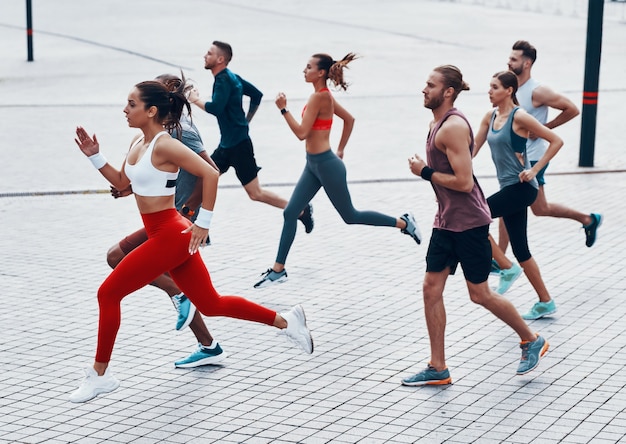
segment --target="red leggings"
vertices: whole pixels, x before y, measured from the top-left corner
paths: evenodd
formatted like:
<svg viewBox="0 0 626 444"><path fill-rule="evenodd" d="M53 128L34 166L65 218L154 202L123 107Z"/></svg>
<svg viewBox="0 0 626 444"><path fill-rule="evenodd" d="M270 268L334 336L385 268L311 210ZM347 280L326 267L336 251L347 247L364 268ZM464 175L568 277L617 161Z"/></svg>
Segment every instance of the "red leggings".
<svg viewBox="0 0 626 444"><path fill-rule="evenodd" d="M276 312L238 296L222 296L217 293L212 284L209 273L199 253L190 255L188 250L191 233L181 234L191 223L173 208L155 213L141 215L148 235L148 240L128 254L115 268L98 289L98 300L100 313L98 331L98 343L95 361L109 363L121 319L121 300L129 294L147 285L167 271L176 284L193 303L201 313L207 316L224 316L273 325Z"/></svg>

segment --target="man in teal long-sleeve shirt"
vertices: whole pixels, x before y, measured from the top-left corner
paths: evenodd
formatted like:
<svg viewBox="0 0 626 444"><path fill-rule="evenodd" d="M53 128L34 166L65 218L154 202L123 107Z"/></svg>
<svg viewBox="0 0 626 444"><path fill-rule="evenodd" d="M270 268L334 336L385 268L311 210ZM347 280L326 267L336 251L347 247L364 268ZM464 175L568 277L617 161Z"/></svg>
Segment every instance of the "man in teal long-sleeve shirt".
<svg viewBox="0 0 626 444"><path fill-rule="evenodd" d="M232 49L229 44L215 40L204 57L205 63L205 69L210 70L214 76L213 92L211 101L204 101L199 98L198 92L194 88L188 100L207 112L216 116L221 134L220 144L211 157L223 175L232 165L238 178L251 199L284 209L287 204L286 200L272 192L260 187L257 173L261 169L256 164L252 142L249 136L249 124L260 104L263 93L238 75L230 71L227 66L232 58ZM308 234L312 231L314 224L312 216L312 207L309 203L303 210L299 218L303 223ZM243 112L243 95L250 97L250 103L247 115Z"/></svg>

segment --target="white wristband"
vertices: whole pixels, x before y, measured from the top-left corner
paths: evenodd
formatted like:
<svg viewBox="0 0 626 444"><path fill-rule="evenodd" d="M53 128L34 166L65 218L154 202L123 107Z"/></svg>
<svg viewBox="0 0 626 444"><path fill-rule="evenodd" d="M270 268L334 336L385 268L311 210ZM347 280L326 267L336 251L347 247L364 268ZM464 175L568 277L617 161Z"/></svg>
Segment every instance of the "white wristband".
<svg viewBox="0 0 626 444"><path fill-rule="evenodd" d="M213 214L213 211L207 210L201 207L200 208L198 214L194 223L200 228L209 229Z"/></svg>
<svg viewBox="0 0 626 444"><path fill-rule="evenodd" d="M107 164L107 160L103 154L99 152L87 158L91 161L91 162L95 168L99 170Z"/></svg>

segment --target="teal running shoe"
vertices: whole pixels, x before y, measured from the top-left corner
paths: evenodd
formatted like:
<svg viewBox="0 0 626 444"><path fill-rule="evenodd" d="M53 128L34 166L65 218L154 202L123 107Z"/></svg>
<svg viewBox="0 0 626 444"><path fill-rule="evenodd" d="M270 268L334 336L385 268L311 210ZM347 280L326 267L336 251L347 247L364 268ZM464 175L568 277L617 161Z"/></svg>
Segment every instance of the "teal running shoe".
<svg viewBox="0 0 626 444"><path fill-rule="evenodd" d="M547 351L549 347L549 343L542 337L537 334L537 338L534 342L524 341L520 343L520 347L522 350L522 356L517 371L517 375L524 375L535 369L538 365L540 360Z"/></svg>
<svg viewBox="0 0 626 444"><path fill-rule="evenodd" d="M429 362L427 368L412 376L408 377L402 379L401 384L407 386L441 385L452 384L452 382L448 368L438 372Z"/></svg>
<svg viewBox="0 0 626 444"><path fill-rule="evenodd" d="M512 267L508 269L501 269L500 273L500 277L499 284L497 288L496 292L501 295L505 294L519 277L522 273L523 269L517 263L513 263Z"/></svg>
<svg viewBox="0 0 626 444"><path fill-rule="evenodd" d="M586 246L589 247L593 246L597 238L597 231L603 221L603 216L598 213L592 213L590 214L592 221L589 225L583 226L585 232L586 238Z"/></svg>
<svg viewBox="0 0 626 444"><path fill-rule="evenodd" d="M207 365L211 365L218 364L228 356L217 342L214 348L208 348L199 343L196 349L190 355L183 359L175 362L175 368L192 368Z"/></svg>
<svg viewBox="0 0 626 444"><path fill-rule="evenodd" d="M557 310L554 300L550 300L549 302L538 302L534 304L530 311L526 313L521 315L523 319L528 320L536 320L541 318L547 316L554 314Z"/></svg>
<svg viewBox="0 0 626 444"><path fill-rule="evenodd" d="M177 330L181 330L187 327L191 322L196 312L196 308L191 302L185 295L181 293L172 297L172 302L173 302L178 314L178 316L175 328Z"/></svg>

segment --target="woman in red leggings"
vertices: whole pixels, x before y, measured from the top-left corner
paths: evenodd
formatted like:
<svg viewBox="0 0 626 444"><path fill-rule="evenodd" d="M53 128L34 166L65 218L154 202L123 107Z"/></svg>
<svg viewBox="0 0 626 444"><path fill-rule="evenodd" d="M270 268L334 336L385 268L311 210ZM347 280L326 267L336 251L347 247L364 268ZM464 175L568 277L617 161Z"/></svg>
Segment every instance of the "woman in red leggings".
<svg viewBox="0 0 626 444"><path fill-rule="evenodd" d="M110 165L99 151L99 144L95 135L91 137L82 127L77 127L75 140L80 149L107 180L117 189L125 189L132 183L135 198L148 235L148 240L125 257L106 279L98 289L99 318L97 350L94 365L85 369L86 376L79 388L70 395L71 402L84 402L102 393L113 391L119 386L119 381L109 372L108 367L120 321L120 302L125 296L147 285L164 272L168 272L178 286L205 316L225 316L267 324L282 329L286 336L309 353L313 353L313 343L302 307L297 305L283 315L238 296L220 296L213 287L210 276L198 251L206 240L216 198L218 173L207 163L177 140L170 137L167 130L177 129L177 134L181 134L179 121L184 107L190 112L190 106L183 92L185 80L177 79L179 86L172 91L159 81L147 81L137 84L128 95L128 101L124 110L129 126L142 131L133 141L120 171ZM175 181L180 167L203 180L203 200L197 219L193 224L178 213L174 205Z"/></svg>

